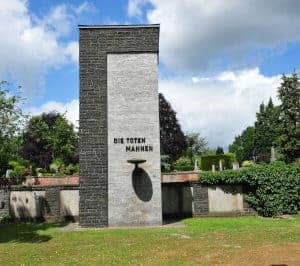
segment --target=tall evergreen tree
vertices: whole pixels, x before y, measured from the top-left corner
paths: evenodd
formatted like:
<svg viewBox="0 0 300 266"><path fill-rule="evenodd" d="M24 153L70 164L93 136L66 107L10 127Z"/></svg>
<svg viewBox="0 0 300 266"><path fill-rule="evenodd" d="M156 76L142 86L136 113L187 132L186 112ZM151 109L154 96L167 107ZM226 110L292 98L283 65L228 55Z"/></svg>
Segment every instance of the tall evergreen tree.
<svg viewBox="0 0 300 266"><path fill-rule="evenodd" d="M230 145L229 146L229 152L234 153L235 153L237 159L239 163L241 163L246 160L253 160L254 154L254 127L249 126L240 134L242 135L236 136L234 142Z"/></svg>
<svg viewBox="0 0 300 266"><path fill-rule="evenodd" d="M224 154L224 151L222 147L218 146L216 150L216 155L219 155Z"/></svg>
<svg viewBox="0 0 300 266"><path fill-rule="evenodd" d="M170 104L160 92L159 97L159 107L160 129L160 137L161 151L162 155L166 155L170 157L171 161L174 161L179 158L186 149L187 145L185 137L178 122L176 116L176 112L172 108Z"/></svg>
<svg viewBox="0 0 300 266"><path fill-rule="evenodd" d="M262 162L270 162L271 147L275 145L275 141L278 137L278 133L279 115L279 108L274 106L272 99L270 98L268 103L266 106L262 103L260 106L259 112L256 115L256 120L254 130L254 151L257 161Z"/></svg>
<svg viewBox="0 0 300 266"><path fill-rule="evenodd" d="M299 77L295 71L290 77L283 75L281 85L278 89L278 96L281 101L280 109L280 113L279 122L280 120L279 128L280 134L276 142L278 146L279 151L283 156L286 162L291 162L300 157L300 86Z"/></svg>

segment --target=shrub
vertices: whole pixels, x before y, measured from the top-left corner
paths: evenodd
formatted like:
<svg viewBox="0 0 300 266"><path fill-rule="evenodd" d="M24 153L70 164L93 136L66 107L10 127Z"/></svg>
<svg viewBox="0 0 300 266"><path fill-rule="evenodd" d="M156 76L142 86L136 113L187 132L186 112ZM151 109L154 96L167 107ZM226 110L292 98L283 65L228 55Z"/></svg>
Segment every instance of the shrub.
<svg viewBox="0 0 300 266"><path fill-rule="evenodd" d="M265 164L250 166L252 167L236 170L228 170L220 172L213 172L201 173L201 175L198 182L208 185L215 184L243 184L246 190L246 199L253 208L260 214L264 216L275 216L283 214L295 214L299 208L300 196L300 167L295 164L286 164L282 162L275 162L267 165Z"/></svg>
<svg viewBox="0 0 300 266"><path fill-rule="evenodd" d="M3 224L8 223L12 220L10 216L9 215L5 215L5 216L0 217L0 224Z"/></svg>
<svg viewBox="0 0 300 266"><path fill-rule="evenodd" d="M242 162L242 167L249 167L254 165L254 162L250 160L246 160Z"/></svg>
<svg viewBox="0 0 300 266"><path fill-rule="evenodd" d="M32 171L29 161L23 160L14 160L9 162L9 166L13 169L12 170L9 175L9 177L20 177L30 175Z"/></svg>
<svg viewBox="0 0 300 266"><path fill-rule="evenodd" d="M202 156L201 159L201 169L205 171L209 171L212 169L212 165L214 165L217 167L219 166L219 162L221 159L223 166L227 169L231 169L232 167L232 161L233 159L232 154L221 154L219 155L212 155Z"/></svg>
<svg viewBox="0 0 300 266"><path fill-rule="evenodd" d="M190 159L187 157L181 156L183 157L181 157L176 161L174 165L174 169L177 171L189 171L193 170L194 167Z"/></svg>
<svg viewBox="0 0 300 266"><path fill-rule="evenodd" d="M171 161L170 156L166 155L161 155L161 172L162 172L166 173L171 171Z"/></svg>

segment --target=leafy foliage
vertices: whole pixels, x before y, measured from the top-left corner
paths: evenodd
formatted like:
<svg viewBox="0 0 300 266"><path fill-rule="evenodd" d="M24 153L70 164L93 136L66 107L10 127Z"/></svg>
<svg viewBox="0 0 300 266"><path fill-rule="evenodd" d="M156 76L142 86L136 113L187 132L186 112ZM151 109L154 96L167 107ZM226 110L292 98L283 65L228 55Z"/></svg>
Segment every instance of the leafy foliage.
<svg viewBox="0 0 300 266"><path fill-rule="evenodd" d="M206 172L200 174L198 182L208 185L225 184L243 184L247 191L246 199L255 210L260 214L266 216L274 216L287 213L288 214L296 213L299 207L300 197L300 167L295 164L286 164L282 162L275 162L273 163L256 165L248 168L244 168L237 170L228 170L220 172Z"/></svg>
<svg viewBox="0 0 300 266"><path fill-rule="evenodd" d="M39 167L48 169L51 162L55 159L60 159L65 163L76 163L78 160L78 138L76 133L72 124L69 124L65 117L60 114L52 112L50 113L32 117L25 129L24 136L23 135L24 143L22 149L22 153L24 158L35 163Z"/></svg>
<svg viewBox="0 0 300 266"><path fill-rule="evenodd" d="M191 160L191 164L193 161L193 157L195 156L199 156L208 149L206 139L203 137L201 137L200 133L192 132L186 134L187 150L186 148L185 155Z"/></svg>
<svg viewBox="0 0 300 266"><path fill-rule="evenodd" d="M257 162L269 162L271 154L271 148L274 144L275 141L278 137L279 113L279 108L274 106L271 98L266 106L262 103L259 111L256 115L256 120L254 130L254 152Z"/></svg>
<svg viewBox="0 0 300 266"><path fill-rule="evenodd" d="M236 158L239 163L242 163L242 161L247 160L252 160L254 155L254 149L255 151L254 144L254 127L247 127L242 133L242 134L236 137L235 138L234 142L229 146L229 152L234 153L236 154Z"/></svg>
<svg viewBox="0 0 300 266"><path fill-rule="evenodd" d="M283 155L286 162L291 162L295 160L300 156L300 84L298 75L294 72L291 77L283 76L281 85L278 89L278 96L281 101L280 110L279 122L278 126L279 128L280 134L276 142L279 152Z"/></svg>
<svg viewBox="0 0 300 266"><path fill-rule="evenodd" d="M160 129L160 133L161 153L164 155L168 155L171 161L174 161L179 158L187 147L187 143L186 142L185 137L178 122L176 116L176 112L172 108L170 104L160 92L159 97L159 107Z"/></svg>
<svg viewBox="0 0 300 266"><path fill-rule="evenodd" d="M166 173L171 171L171 166L172 166L170 161L170 157L167 155L161 155L161 172L162 172Z"/></svg>
<svg viewBox="0 0 300 266"><path fill-rule="evenodd" d="M224 154L224 151L222 147L217 147L216 151L216 155Z"/></svg>
<svg viewBox="0 0 300 266"><path fill-rule="evenodd" d="M190 171L194 169L194 166L192 162L188 157L183 156L181 157L176 161L174 165L174 169L177 171Z"/></svg>
<svg viewBox="0 0 300 266"><path fill-rule="evenodd" d="M0 84L0 175L4 174L5 170L9 167L8 166L9 161L18 158L19 146L21 142L19 135L22 126L26 118L21 109L20 105L23 99L18 96L10 96L8 89L12 86L7 82L3 80Z"/></svg>

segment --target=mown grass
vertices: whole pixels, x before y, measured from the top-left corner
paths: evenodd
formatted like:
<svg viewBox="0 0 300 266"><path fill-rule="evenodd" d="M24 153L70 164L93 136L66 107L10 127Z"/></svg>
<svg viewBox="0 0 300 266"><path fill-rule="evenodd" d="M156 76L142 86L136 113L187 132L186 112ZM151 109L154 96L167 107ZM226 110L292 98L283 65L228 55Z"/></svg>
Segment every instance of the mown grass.
<svg viewBox="0 0 300 266"><path fill-rule="evenodd" d="M223 218L193 218L184 220L185 228L155 228L98 230L63 232L57 229L65 224L51 223L23 223L0 226L0 265L44 265L48 264L55 265L103 265L112 264L119 265L138 264L167 265L198 264L209 265L228 262L236 253L250 248L268 245L284 245L290 243L300 243L300 215L297 215L295 220L289 220L255 217Z"/></svg>

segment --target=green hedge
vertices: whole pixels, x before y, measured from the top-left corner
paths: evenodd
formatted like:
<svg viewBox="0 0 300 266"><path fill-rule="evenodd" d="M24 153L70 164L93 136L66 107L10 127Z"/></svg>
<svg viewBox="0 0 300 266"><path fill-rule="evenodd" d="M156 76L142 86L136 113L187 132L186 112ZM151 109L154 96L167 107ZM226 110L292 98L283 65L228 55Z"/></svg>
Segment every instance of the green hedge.
<svg viewBox="0 0 300 266"><path fill-rule="evenodd" d="M268 164L256 165L245 169L233 170L227 170L213 173L211 172L202 172L198 182L208 185L217 184L243 184L247 191L246 199L253 208L260 214L264 216L275 216L283 214L293 214L298 211L300 202L300 167L295 164L286 164L282 162L273 162L275 163Z"/></svg>
<svg viewBox="0 0 300 266"><path fill-rule="evenodd" d="M212 170L212 165L214 164L217 168L219 165L219 161L222 160L223 162L223 168L230 169L232 168L232 156L229 154L222 154L218 155L210 155L202 156L201 159L201 169L204 171L208 171Z"/></svg>

